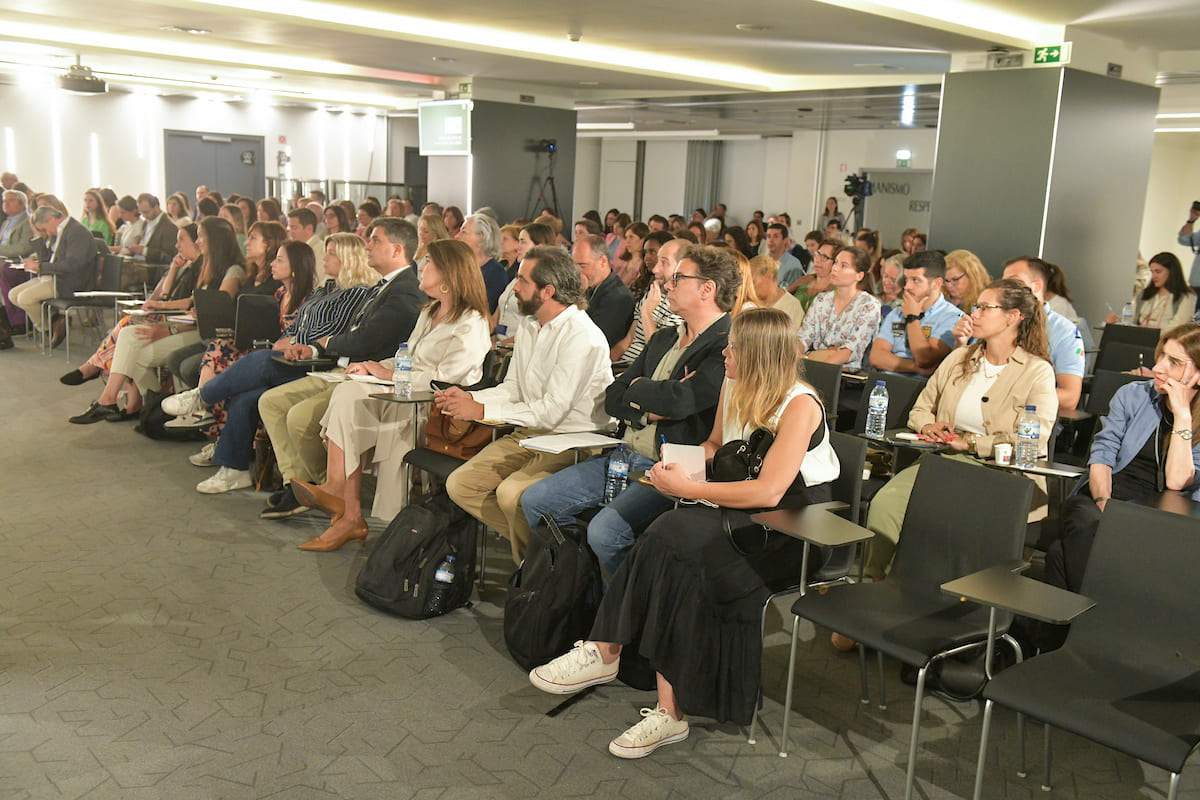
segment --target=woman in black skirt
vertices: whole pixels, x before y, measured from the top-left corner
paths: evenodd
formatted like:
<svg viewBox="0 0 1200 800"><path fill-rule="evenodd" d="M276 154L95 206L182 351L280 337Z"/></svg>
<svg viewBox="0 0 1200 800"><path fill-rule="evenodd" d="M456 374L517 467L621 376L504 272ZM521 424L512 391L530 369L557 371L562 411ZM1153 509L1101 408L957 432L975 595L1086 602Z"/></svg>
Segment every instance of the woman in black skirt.
<svg viewBox="0 0 1200 800"><path fill-rule="evenodd" d="M612 754L625 758L641 758L662 745L681 741L689 735L685 712L748 725L759 694L761 648L760 613L768 594L797 582L803 543L780 534L766 534L750 547L734 545L721 520L724 512L733 529L753 525L748 515L758 509L794 508L829 499L829 487L840 471L819 399L799 375L799 357L787 315L775 309L750 309L735 317L725 354L726 377L712 434L703 445L708 459L726 442L748 438L756 429L767 428L775 437L757 479L726 483L691 481L677 465L656 464L648 476L658 490L686 501L706 501L727 511L704 505L689 506L663 515L642 535L610 584L588 641L530 673L531 682L545 692L567 694L616 679L623 648L627 658L647 660L656 673L658 700L654 708L642 709L643 720L609 743ZM675 292L692 290L687 281L676 284Z"/></svg>

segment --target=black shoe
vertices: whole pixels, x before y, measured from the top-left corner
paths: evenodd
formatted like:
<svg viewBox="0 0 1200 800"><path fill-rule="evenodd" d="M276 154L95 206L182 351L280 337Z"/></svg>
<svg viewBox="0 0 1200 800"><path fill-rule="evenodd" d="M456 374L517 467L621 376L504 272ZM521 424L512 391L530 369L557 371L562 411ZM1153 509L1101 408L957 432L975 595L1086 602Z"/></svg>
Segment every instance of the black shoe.
<svg viewBox="0 0 1200 800"><path fill-rule="evenodd" d="M10 333L6 331L0 333L0 350L14 349L14 343Z"/></svg>
<svg viewBox="0 0 1200 800"><path fill-rule="evenodd" d="M100 377L100 372L98 371L89 376L84 376L80 369L76 369L60 377L60 383L70 386L77 386Z"/></svg>
<svg viewBox="0 0 1200 800"><path fill-rule="evenodd" d="M304 513L311 509L299 503L294 494L289 483L281 490L272 494L268 500L268 506L260 514L261 519L283 519Z"/></svg>
<svg viewBox="0 0 1200 800"><path fill-rule="evenodd" d="M75 424L90 424L104 420L112 421L123 419L125 414L114 404L104 405L94 401L85 412L69 418L69 422Z"/></svg>
<svg viewBox="0 0 1200 800"><path fill-rule="evenodd" d="M51 328L51 339L50 343L51 349L58 348L66 338L66 318L60 315L54 318Z"/></svg>

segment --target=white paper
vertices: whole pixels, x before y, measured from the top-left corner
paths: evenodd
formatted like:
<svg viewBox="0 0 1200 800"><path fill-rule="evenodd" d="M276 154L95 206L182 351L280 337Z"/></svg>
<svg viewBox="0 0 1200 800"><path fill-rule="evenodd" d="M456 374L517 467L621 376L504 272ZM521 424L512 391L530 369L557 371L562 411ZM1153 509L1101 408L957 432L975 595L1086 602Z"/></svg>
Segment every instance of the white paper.
<svg viewBox="0 0 1200 800"><path fill-rule="evenodd" d="M667 443L663 443L661 447L661 456L663 464L678 464L689 479L697 481L705 481L706 477L705 468L705 451L702 446Z"/></svg>
<svg viewBox="0 0 1200 800"><path fill-rule="evenodd" d="M574 449L615 446L621 444L621 440L598 434L585 432L584 433L554 434L530 437L521 441L520 446L541 452L559 454Z"/></svg>

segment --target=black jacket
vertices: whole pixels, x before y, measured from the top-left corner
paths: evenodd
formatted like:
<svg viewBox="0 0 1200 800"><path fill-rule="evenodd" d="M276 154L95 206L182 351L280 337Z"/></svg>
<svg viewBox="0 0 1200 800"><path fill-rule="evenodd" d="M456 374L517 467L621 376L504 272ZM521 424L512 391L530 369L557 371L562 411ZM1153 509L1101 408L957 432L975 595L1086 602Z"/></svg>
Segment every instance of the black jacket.
<svg viewBox="0 0 1200 800"><path fill-rule="evenodd" d="M45 241L41 239L35 240L35 254L39 262L40 275L55 275L57 282L57 298L72 298L75 292L92 290L95 286L99 264L97 242L88 228L73 218L65 216L60 223L57 232L59 243L53 257Z"/></svg>
<svg viewBox="0 0 1200 800"><path fill-rule="evenodd" d="M725 375L723 350L726 346L731 323L727 313L714 322L696 338L677 363L668 380L656 381L650 378L659 362L677 340L676 327L662 328L653 335L632 365L606 389L605 409L610 415L622 421L622 425L638 424L645 414L652 413L670 418L657 422L655 438L663 437L669 443L698 445L708 438L714 424L716 409ZM696 373L683 381L684 371Z"/></svg>
<svg viewBox="0 0 1200 800"><path fill-rule="evenodd" d="M174 222L165 213L160 211L160 217L149 238L143 242L145 246L144 256L147 263L152 264L169 264L174 258L177 252L177 237L178 229Z"/></svg>
<svg viewBox="0 0 1200 800"><path fill-rule="evenodd" d="M335 358L346 356L353 361L382 360L393 356L401 342L407 341L423 306L429 298L420 290L416 267L411 265L381 288L373 288L347 332L332 336L323 349L325 355Z"/></svg>

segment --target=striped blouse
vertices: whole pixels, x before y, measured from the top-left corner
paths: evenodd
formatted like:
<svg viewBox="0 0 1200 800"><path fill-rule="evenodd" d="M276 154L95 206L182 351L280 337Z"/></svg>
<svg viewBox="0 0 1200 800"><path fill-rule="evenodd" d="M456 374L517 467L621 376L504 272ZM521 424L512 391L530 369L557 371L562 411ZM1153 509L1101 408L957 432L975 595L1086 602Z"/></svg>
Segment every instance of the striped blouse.
<svg viewBox="0 0 1200 800"><path fill-rule="evenodd" d="M341 333L349 327L355 315L367 298L372 287L358 286L340 290L334 281L330 280L313 292L309 299L299 309L294 319L283 332L282 336L300 344L310 344L325 337Z"/></svg>

